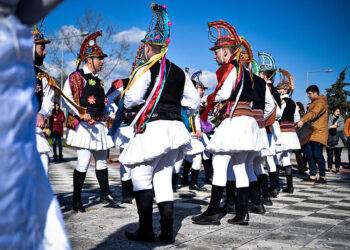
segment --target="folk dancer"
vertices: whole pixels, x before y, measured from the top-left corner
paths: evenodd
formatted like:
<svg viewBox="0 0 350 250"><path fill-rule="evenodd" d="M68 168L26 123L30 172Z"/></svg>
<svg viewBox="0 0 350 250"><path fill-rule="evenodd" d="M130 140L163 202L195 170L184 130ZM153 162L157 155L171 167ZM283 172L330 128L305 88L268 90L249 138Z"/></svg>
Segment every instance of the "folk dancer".
<svg viewBox="0 0 350 250"><path fill-rule="evenodd" d="M199 96L190 79L184 71L173 63L166 59L166 53L168 48L171 22L168 17L166 7L154 3L150 6L155 16L148 32L142 41L145 45L145 55L147 62L136 69L131 76L129 85L121 97L125 110L134 110L138 112L130 126L135 129L135 134L125 148L119 158L120 162L131 169L131 173L134 193L139 216L139 227L136 232L125 232L126 237L131 240L153 242L155 238L152 223L153 188L160 215L161 232L159 239L168 244L174 242L173 227L173 200L172 177L174 165L180 160L182 161L190 144L190 136L182 120L182 108L187 108L190 116L198 109L200 102ZM118 117L114 120L118 122Z"/></svg>
<svg viewBox="0 0 350 250"><path fill-rule="evenodd" d="M253 82L253 97L252 108L253 116L256 120L259 126L259 132L262 140L263 146L262 150L259 152L251 152L248 157L248 164L252 164L257 179L250 180L250 193L251 201L250 212L261 214L265 213L264 205L272 206L272 202L269 197L267 176L264 167L266 156L270 155L269 144L265 127L265 123L273 113L275 106L270 92L266 85L266 83L263 79L256 75L257 71L255 68L257 64L253 57L252 49L247 41L242 36L241 38L242 44L244 49L241 54L241 59L248 71L250 69L250 76Z"/></svg>
<svg viewBox="0 0 350 250"><path fill-rule="evenodd" d="M205 146L209 141L206 135L202 131L200 119L199 110L197 110L195 114L189 118L190 129L191 135L191 144L192 150L188 151L185 160L182 180L181 184L188 183L188 173L191 167L191 179L189 185L189 190L206 191L207 189L198 185L198 176L200 172L201 163L203 158L208 159L208 157L204 154ZM197 71L190 77L195 87L201 99L204 95L206 87L204 85L200 80L201 71Z"/></svg>
<svg viewBox="0 0 350 250"><path fill-rule="evenodd" d="M92 154L95 160L95 171L101 190L100 202L106 203L115 204L116 200L109 189L107 159L107 149L113 147L113 140L107 135L108 131L105 122L105 106L108 100L105 96L104 88L104 84L99 77L98 72L102 70L104 59L107 55L102 52L96 41L97 37L102 35L101 30L86 37L81 46L80 53L77 62L77 68L75 72L71 73L65 83L63 92L78 105L87 108L85 114L80 114L78 110L70 103L63 99L63 102L68 110L66 143L77 148L78 162L73 174L73 184L74 188L73 193L72 206L75 211L85 212L81 199L81 194L83 185L90 162ZM84 60L84 65L80 70L79 65Z"/></svg>
<svg viewBox="0 0 350 250"><path fill-rule="evenodd" d="M214 58L220 66L217 72L218 84L214 92L208 96L208 105L206 111L201 115L202 121L207 122L208 113L212 111L215 103L222 102L220 113L222 122L217 128L208 145L207 149L214 154L213 163L214 172L212 186L211 198L208 209L200 215L192 217L193 223L200 224L219 224L219 206L227 180L231 181L235 181L235 188L237 189L236 212L236 217L227 221L232 224L247 225L249 220L248 207L249 178L254 178L254 171L246 172L246 162L249 153L253 151L260 151L262 147L258 124L252 116L251 103L253 95L253 88L251 79L249 73L241 64L240 60L241 42L234 28L226 22L222 21L208 23L210 35L212 33L210 29L216 29L219 35L215 42L215 46L209 49L215 52ZM220 36L225 33L230 35ZM248 177L248 174L253 176Z"/></svg>
<svg viewBox="0 0 350 250"><path fill-rule="evenodd" d="M297 150L301 148L300 143L298 137L296 133L295 124L300 121L300 116L295 103L291 98L294 88L293 79L289 72L280 68L279 71L281 75L280 83L276 87L281 96L281 107L282 115L279 121L281 130L281 134L282 152L278 154L278 158L282 161L282 165L285 170L285 172L287 183L286 187L282 191L288 193L293 193L294 189L293 184L292 165L290 159L293 150Z"/></svg>
<svg viewBox="0 0 350 250"><path fill-rule="evenodd" d="M50 146L43 133L42 128L46 119L50 116L54 107L54 103L53 101L54 95L54 91L51 87L48 82L48 78L47 73L43 71L40 67L42 67L47 52L46 49L46 45L52 41L45 39L43 34L39 31L37 25L34 25L34 29L32 32L34 39L35 44L34 55L34 69L36 76L36 80L34 92L38 100L39 105L36 122L36 132L37 148L46 173L48 176L49 158Z"/></svg>
<svg viewBox="0 0 350 250"><path fill-rule="evenodd" d="M276 198L280 190L279 181L279 169L276 165L277 159L276 153L281 151L281 135L279 122L278 122L281 117L281 104L280 95L274 86L274 79L277 69L275 61L271 54L262 52L258 52L259 60L259 76L265 80L273 98L275 105L275 109L273 115L269 119L266 125L266 129L268 137L269 143L269 150L270 154L266 158L266 164L269 175L270 181L270 187L269 192L272 197Z"/></svg>

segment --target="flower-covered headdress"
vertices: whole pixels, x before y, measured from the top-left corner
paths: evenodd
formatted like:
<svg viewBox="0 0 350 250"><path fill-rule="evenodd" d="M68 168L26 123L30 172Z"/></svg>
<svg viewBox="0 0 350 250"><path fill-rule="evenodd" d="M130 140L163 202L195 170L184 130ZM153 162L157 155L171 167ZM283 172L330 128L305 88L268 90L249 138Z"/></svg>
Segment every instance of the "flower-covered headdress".
<svg viewBox="0 0 350 250"><path fill-rule="evenodd" d="M240 36L240 38L242 45L241 58L241 62L244 63L251 63L253 60L253 56L252 49L250 45L247 41L243 36Z"/></svg>
<svg viewBox="0 0 350 250"><path fill-rule="evenodd" d="M147 62L146 58L145 57L145 45L143 44L141 44L138 49L136 55L136 56L132 65L132 72L138 67L142 65Z"/></svg>
<svg viewBox="0 0 350 250"><path fill-rule="evenodd" d="M258 63L254 58L252 61L252 73L258 76L259 74L260 68Z"/></svg>
<svg viewBox="0 0 350 250"><path fill-rule="evenodd" d="M91 34L85 38L81 46L79 55L77 61L77 69L78 69L81 62L87 58L92 57L107 57L107 56L97 44L97 41L96 41L99 36L102 36L102 31L98 31L96 32Z"/></svg>
<svg viewBox="0 0 350 250"><path fill-rule="evenodd" d="M201 74L202 76L202 71L200 71L202 70L198 71L192 74L191 79L191 80L195 82L195 87L198 88L206 89L208 88L204 86L204 85L200 80Z"/></svg>
<svg viewBox="0 0 350 250"><path fill-rule="evenodd" d="M279 70L280 76L280 81L278 85L275 87L278 89L284 89L290 91L290 96L291 96L295 88L294 84L294 80L290 73L286 70L280 68Z"/></svg>
<svg viewBox="0 0 350 250"><path fill-rule="evenodd" d="M211 50L215 50L221 48L233 47L237 49L237 52L241 45L241 41L235 30L235 28L228 23L222 20L218 21L208 23L209 33L209 38L211 41L215 43L215 45L214 46L209 49Z"/></svg>
<svg viewBox="0 0 350 250"><path fill-rule="evenodd" d="M35 44L46 44L51 43L51 41L44 38L43 29L44 20L43 19L40 25L40 28L38 28L37 24L35 24L32 31L31 32L33 36Z"/></svg>
<svg viewBox="0 0 350 250"><path fill-rule="evenodd" d="M155 3L152 3L151 6L152 12L153 10L152 20L151 24L147 33L145 37L141 42L163 46L167 46L170 42L170 28L172 24L169 18L166 8L167 7L163 5L159 5Z"/></svg>
<svg viewBox="0 0 350 250"><path fill-rule="evenodd" d="M277 71L277 69L275 61L271 54L270 55L267 51L266 53L262 52L258 52L259 59L260 71L260 72L269 71Z"/></svg>

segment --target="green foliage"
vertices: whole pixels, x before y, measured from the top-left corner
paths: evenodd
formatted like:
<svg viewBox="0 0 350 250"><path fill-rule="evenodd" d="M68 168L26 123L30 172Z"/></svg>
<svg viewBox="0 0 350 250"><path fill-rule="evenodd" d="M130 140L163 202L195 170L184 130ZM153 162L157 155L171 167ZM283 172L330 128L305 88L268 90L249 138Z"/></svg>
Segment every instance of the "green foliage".
<svg viewBox="0 0 350 250"><path fill-rule="evenodd" d="M329 111L332 111L334 107L339 107L341 111L341 114L347 118L350 116L349 111L350 113L350 102L346 100L350 95L350 91L346 90L345 88L350 85L350 83L343 82L345 81L345 76L347 68L347 65L339 75L339 77L336 82L336 83L332 84L331 88L326 88L326 93Z"/></svg>

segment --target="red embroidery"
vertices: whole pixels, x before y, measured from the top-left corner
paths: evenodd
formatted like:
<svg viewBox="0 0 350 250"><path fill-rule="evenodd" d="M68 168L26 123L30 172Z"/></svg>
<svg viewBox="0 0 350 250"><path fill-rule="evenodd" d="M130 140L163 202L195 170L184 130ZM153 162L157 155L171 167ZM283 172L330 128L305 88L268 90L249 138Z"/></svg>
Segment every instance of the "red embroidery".
<svg viewBox="0 0 350 250"><path fill-rule="evenodd" d="M96 100L94 96L89 96L88 100L89 104L93 104L96 103Z"/></svg>

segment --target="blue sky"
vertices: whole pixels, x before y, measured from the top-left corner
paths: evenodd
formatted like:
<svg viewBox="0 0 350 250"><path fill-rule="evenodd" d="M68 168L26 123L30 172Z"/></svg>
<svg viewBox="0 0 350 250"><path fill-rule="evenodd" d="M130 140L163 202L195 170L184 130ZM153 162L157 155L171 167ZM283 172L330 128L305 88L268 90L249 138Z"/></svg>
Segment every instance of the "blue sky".
<svg viewBox="0 0 350 250"><path fill-rule="evenodd" d="M181 1L169 0L156 3L167 5L169 16L173 24L171 31L171 42L167 57L182 68L201 69L215 73L218 67L213 58L213 53L208 48L212 46L208 39L207 22L222 19L235 26L238 35L243 35L253 48L254 56L257 60L257 51L267 51L272 54L276 61L277 66L288 70L293 76L296 89L293 95L294 99L304 103L305 95L306 71L333 69L333 73L312 73L309 77L309 84L318 84L322 94L325 94L325 89L335 82L339 75L346 65L350 65L350 0L298 0L288 1L284 0L264 1L230 1L226 0L216 1ZM143 0L125 1L114 1L110 0L96 1L88 0L82 1L66 0L46 18L46 29L59 30L62 25L74 25L78 16L82 16L89 8L102 13L105 19L119 26L119 31L128 30L135 27L147 31L151 18L150 4L154 1ZM350 77L346 80L350 82Z"/></svg>

